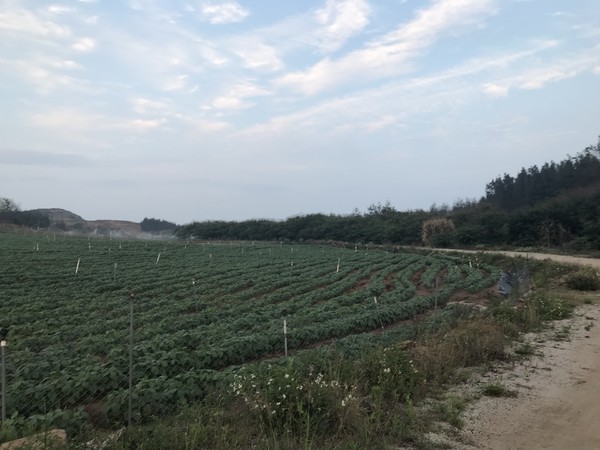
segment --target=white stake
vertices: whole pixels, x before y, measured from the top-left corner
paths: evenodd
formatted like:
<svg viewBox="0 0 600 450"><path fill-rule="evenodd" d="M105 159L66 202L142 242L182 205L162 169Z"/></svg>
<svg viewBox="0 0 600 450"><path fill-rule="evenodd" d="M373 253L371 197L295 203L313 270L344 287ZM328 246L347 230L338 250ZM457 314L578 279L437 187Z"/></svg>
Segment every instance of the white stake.
<svg viewBox="0 0 600 450"><path fill-rule="evenodd" d="M76 265L75 274L77 274L80 266L80 258L79 258Z"/></svg>
<svg viewBox="0 0 600 450"><path fill-rule="evenodd" d="M340 262L341 258L338 258L336 273L339 273L340 269Z"/></svg>
<svg viewBox="0 0 600 450"><path fill-rule="evenodd" d="M288 354L287 335L287 323L285 319L284 319L283 323L284 339L284 354L287 358Z"/></svg>
<svg viewBox="0 0 600 450"><path fill-rule="evenodd" d="M160 259L161 254L160 251L157 257L156 263L154 264L158 264L158 263Z"/></svg>
<svg viewBox="0 0 600 450"><path fill-rule="evenodd" d="M39 243L36 243L36 251L39 251Z"/></svg>

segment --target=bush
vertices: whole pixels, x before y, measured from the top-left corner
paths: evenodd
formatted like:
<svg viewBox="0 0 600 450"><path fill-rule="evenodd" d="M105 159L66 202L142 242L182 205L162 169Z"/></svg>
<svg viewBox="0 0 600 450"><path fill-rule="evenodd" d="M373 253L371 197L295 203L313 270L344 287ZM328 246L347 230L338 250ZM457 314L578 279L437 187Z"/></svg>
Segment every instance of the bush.
<svg viewBox="0 0 600 450"><path fill-rule="evenodd" d="M525 326L534 328L540 325L542 321L561 320L570 317L573 311L573 305L562 299L551 296L544 292L537 292L527 298L522 313Z"/></svg>
<svg viewBox="0 0 600 450"><path fill-rule="evenodd" d="M566 285L571 289L583 291L591 291L600 290L600 277L598 273L594 268L590 267L585 267L573 273L569 274L566 278Z"/></svg>

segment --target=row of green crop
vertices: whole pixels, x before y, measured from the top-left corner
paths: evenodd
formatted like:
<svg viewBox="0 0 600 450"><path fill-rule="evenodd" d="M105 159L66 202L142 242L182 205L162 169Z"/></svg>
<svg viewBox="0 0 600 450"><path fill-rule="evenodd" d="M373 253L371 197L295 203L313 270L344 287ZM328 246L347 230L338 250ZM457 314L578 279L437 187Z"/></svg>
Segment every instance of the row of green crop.
<svg viewBox="0 0 600 450"><path fill-rule="evenodd" d="M111 418L121 417L129 373L128 360L129 293L135 290L134 311L135 336L133 368L137 414L160 413L160 399L172 408L173 402L192 401L202 396L208 379L218 378L223 369L283 352L282 320L288 320L288 348L294 352L333 339L338 340L410 319L444 303L458 289L473 289L493 283L494 270L472 268L454 258L378 251L360 252L332 247L223 245L92 241L88 249L86 240L64 239L44 243L32 252L31 239L2 239L0 261L7 270L0 273L0 282L8 288L0 293L0 326L11 326L8 371L8 410L28 416L60 408L74 412L79 406L100 403ZM421 272L421 282L433 292L429 295L416 295L415 274ZM79 274L74 273L77 260L81 261ZM434 278L442 283L435 290Z"/></svg>

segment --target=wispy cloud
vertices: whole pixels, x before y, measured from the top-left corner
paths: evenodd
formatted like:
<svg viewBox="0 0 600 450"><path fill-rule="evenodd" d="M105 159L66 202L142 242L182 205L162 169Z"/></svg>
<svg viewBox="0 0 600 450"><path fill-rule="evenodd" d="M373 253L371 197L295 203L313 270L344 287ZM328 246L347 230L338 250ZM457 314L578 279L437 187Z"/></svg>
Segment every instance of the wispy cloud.
<svg viewBox="0 0 600 450"><path fill-rule="evenodd" d="M11 60L9 59L0 59L0 67L6 73L12 73L22 79L33 85L39 93L46 94L54 91L58 89L65 89L82 92L85 90L91 91L86 81L74 76L73 73L81 71L82 66L73 60L47 57L34 57L36 58Z"/></svg>
<svg viewBox="0 0 600 450"><path fill-rule="evenodd" d="M75 154L57 153L22 149L20 150L0 149L0 164L13 165L41 166L62 167L79 167L91 165L91 161L86 157Z"/></svg>
<svg viewBox="0 0 600 450"><path fill-rule="evenodd" d="M244 20L250 13L247 9L243 8L238 2L232 1L227 2L217 3L210 2L203 3L200 8L201 15L212 24L224 24L240 22Z"/></svg>
<svg viewBox="0 0 600 450"><path fill-rule="evenodd" d="M244 81L236 84L225 90L225 95L218 96L212 101L210 106L216 109L229 110L244 110L255 105L252 103L245 100L251 98L271 95L272 93L268 90L254 83L248 81Z"/></svg>
<svg viewBox="0 0 600 450"><path fill-rule="evenodd" d="M94 50L96 46L96 42L95 39L88 37L85 37L78 39L72 46L73 49L79 52L83 52L84 53L90 52Z"/></svg>
<svg viewBox="0 0 600 450"><path fill-rule="evenodd" d="M143 114L154 113L157 111L163 110L167 108L167 104L165 102L138 97L131 99L131 103L135 112L139 114Z"/></svg>
<svg viewBox="0 0 600 450"><path fill-rule="evenodd" d="M538 61L535 65L524 68L509 76L502 78L497 78L493 81L484 85L482 90L486 93L493 96L506 96L511 89L523 89L527 90L540 89L551 83L575 77L581 73L590 72L594 72L595 67L600 63L600 47L594 51L570 55L568 58L558 58L552 61L542 63Z"/></svg>
<svg viewBox="0 0 600 450"><path fill-rule="evenodd" d="M324 7L315 11L314 17L319 26L316 32L316 39L321 49L327 52L335 51L342 47L349 38L362 31L369 22L369 16L371 9L367 1L363 0L327 0Z"/></svg>
<svg viewBox="0 0 600 450"><path fill-rule="evenodd" d="M323 59L307 70L289 73L275 80L275 86L284 87L310 95L351 81L384 78L408 72L413 69L412 62L447 31L480 23L486 18L495 13L494 0L438 0L430 8L419 11L414 19L378 39L371 42L362 49L352 52L338 59Z"/></svg>
<svg viewBox="0 0 600 450"><path fill-rule="evenodd" d="M402 124L411 117L430 114L449 104L458 105L478 96L481 91L490 96L500 97L508 94L511 88L531 89L540 88L546 83L568 77L587 70L593 70L594 64L600 63L598 55L576 54L567 59L561 58L549 63L541 63L537 55L558 45L555 41L533 42L527 49L469 60L461 64L433 74L390 82L378 87L354 91L350 94L331 100L325 100L304 109L298 109L295 113L272 117L269 121L249 127L243 132L255 136L277 135L294 132L299 129L308 130L325 135L332 130L345 133L370 132ZM505 77L498 77L499 70L512 74ZM479 86L471 81L475 78L482 80Z"/></svg>
<svg viewBox="0 0 600 450"><path fill-rule="evenodd" d="M266 44L258 38L246 39L241 42L232 42L232 52L240 58L246 68L261 71L271 72L278 71L284 68L284 64L280 58L276 47Z"/></svg>
<svg viewBox="0 0 600 450"><path fill-rule="evenodd" d="M71 36L71 31L68 26L61 25L49 20L45 20L28 10L24 9L11 10L11 9L0 10L0 32L5 31L19 32L41 37L64 38Z"/></svg>

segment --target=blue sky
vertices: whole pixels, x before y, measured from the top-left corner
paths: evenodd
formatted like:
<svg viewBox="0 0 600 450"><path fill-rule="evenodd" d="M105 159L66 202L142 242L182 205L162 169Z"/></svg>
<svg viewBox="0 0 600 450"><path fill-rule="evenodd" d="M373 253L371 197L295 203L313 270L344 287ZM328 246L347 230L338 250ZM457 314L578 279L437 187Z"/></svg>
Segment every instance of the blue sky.
<svg viewBox="0 0 600 450"><path fill-rule="evenodd" d="M364 211L372 203L390 201L399 211L483 196L485 184L504 172L515 174L522 167L565 158L596 142L600 129L600 8L597 0L293 0L206 1L202 0L75 0L59 2L0 0L0 196L12 198L24 209L59 206L91 219L141 220L151 216L181 223L211 219L285 218L297 214L318 212L346 214L357 208Z"/></svg>

